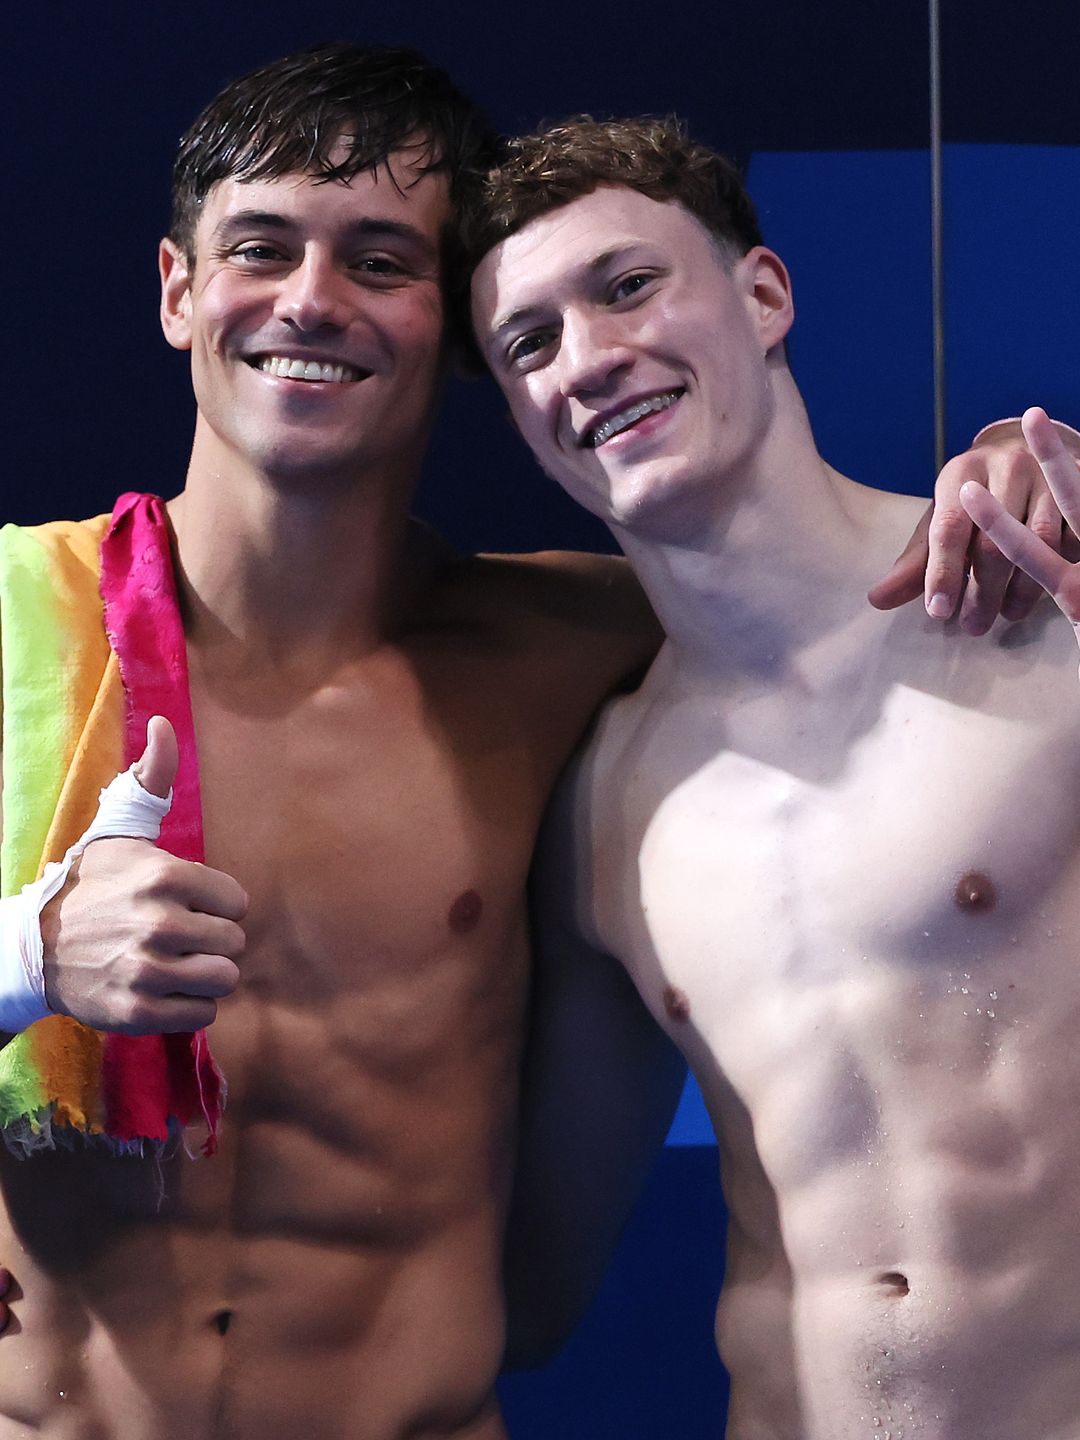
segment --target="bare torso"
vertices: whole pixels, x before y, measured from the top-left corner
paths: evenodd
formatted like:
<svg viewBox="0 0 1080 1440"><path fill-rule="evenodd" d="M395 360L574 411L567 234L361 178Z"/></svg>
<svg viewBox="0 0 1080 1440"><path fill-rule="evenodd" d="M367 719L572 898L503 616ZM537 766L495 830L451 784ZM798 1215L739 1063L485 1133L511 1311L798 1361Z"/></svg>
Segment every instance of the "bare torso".
<svg viewBox="0 0 1080 1440"><path fill-rule="evenodd" d="M1080 889L1076 799L1080 769L1074 639L1053 614L979 647L908 612L889 620L862 610L853 586L850 625L835 630L785 674L695 683L675 673L665 651L641 691L610 706L575 780L594 861L578 900L592 943L623 959L651 1010L688 1055L717 1128L730 1221L726 1280L717 1315L717 1342L733 1379L728 1440L1076 1440L1080 1435L1080 1260L1076 1216L1080 1171L1080 980L1075 941Z"/></svg>
<svg viewBox="0 0 1080 1440"><path fill-rule="evenodd" d="M457 566L398 644L343 662L315 686L293 690L268 674L224 674L202 655L190 655L208 864L234 875L251 896L240 991L223 1005L209 1038L230 1087L221 1150L212 1160L115 1160L80 1152L1 1162L6 1203L0 1250L17 1283L12 1322L0 1348L0 1436L35 1434L83 1440L262 1440L275 1435L334 1440L498 1440L504 1433L492 1390L504 1343L499 1268L528 965L523 889L536 830L551 784L594 707L650 643L611 587L608 561L549 568L525 561Z"/></svg>

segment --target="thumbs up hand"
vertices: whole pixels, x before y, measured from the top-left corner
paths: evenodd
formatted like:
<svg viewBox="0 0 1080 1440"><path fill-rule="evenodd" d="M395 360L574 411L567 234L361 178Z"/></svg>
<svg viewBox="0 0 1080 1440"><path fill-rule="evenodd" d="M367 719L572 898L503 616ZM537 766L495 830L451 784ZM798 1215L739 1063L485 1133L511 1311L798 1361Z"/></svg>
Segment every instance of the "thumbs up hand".
<svg viewBox="0 0 1080 1440"><path fill-rule="evenodd" d="M56 875L55 893L47 894L40 914L45 998L50 1011L69 1015L97 1029L133 1034L195 1031L213 1022L217 1000L232 993L240 978L235 961L242 953L246 939L240 925L249 904L245 893L233 878L203 865L175 858L153 845L169 807L179 752L172 726L161 716L150 721L144 755L103 791L97 816L65 859L66 873Z"/></svg>

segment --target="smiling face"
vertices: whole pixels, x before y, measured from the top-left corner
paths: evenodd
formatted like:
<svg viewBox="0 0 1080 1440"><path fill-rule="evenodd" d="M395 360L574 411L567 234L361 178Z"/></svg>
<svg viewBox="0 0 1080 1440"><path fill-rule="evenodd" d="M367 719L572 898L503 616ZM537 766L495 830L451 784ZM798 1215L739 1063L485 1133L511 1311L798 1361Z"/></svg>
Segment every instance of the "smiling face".
<svg viewBox="0 0 1080 1440"><path fill-rule="evenodd" d="M736 261L727 261L704 226L677 202L659 202L624 186L600 186L591 193L542 215L489 251L476 270L472 288L473 319L479 343L523 436L546 471L586 508L617 525L640 530L668 523L661 516L713 505L719 478L749 465L770 423L772 404L766 357L781 341L791 321L790 294L782 264L761 246Z"/></svg>
<svg viewBox="0 0 1080 1440"><path fill-rule="evenodd" d="M197 408L196 454L204 465L249 467L282 483L328 477L351 481L373 470L413 477L423 454L443 367L444 315L440 267L440 236L450 211L445 176L416 173L405 150L390 158L393 171L363 172L348 182L319 183L307 175L251 182L225 179L211 189L197 224L193 269L173 242L161 242L162 324L170 344L190 351Z"/></svg>

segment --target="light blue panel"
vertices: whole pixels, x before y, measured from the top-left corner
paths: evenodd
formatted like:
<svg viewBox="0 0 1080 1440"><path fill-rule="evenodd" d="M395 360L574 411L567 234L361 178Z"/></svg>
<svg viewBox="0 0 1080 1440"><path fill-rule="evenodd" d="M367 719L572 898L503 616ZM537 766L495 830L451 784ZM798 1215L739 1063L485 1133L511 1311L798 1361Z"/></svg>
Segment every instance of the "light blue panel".
<svg viewBox="0 0 1080 1440"><path fill-rule="evenodd" d="M973 433L992 418L1014 414L1036 402L1077 426L1080 416L1080 147L949 145L943 154L948 444L951 450L964 449Z"/></svg>
<svg viewBox="0 0 1080 1440"><path fill-rule="evenodd" d="M665 1144L679 1146L711 1146L715 1144L713 1128L697 1083L692 1076L688 1075L679 1104L667 1137Z"/></svg>
<svg viewBox="0 0 1080 1440"><path fill-rule="evenodd" d="M933 407L929 168L927 151L761 152L752 158L747 177L767 243L781 255L792 274L797 318L788 347L793 372L806 401L821 453L838 469L861 482L903 492L929 493L933 477Z"/></svg>

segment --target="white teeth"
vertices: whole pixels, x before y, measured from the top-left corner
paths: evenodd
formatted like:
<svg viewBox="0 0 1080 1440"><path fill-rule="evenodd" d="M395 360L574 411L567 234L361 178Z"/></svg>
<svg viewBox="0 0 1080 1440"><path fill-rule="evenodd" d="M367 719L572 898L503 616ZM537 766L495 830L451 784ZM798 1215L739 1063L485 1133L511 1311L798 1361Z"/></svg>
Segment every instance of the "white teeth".
<svg viewBox="0 0 1080 1440"><path fill-rule="evenodd" d="M595 449L614 436L636 423L647 414L669 408L682 392L678 389L639 402L605 421L591 430L590 443Z"/></svg>
<svg viewBox="0 0 1080 1440"><path fill-rule="evenodd" d="M270 355L259 358L255 367L263 372L283 378L304 380L309 382L338 383L358 380L361 376L359 371L349 365L324 363L312 360L292 359L288 357Z"/></svg>

